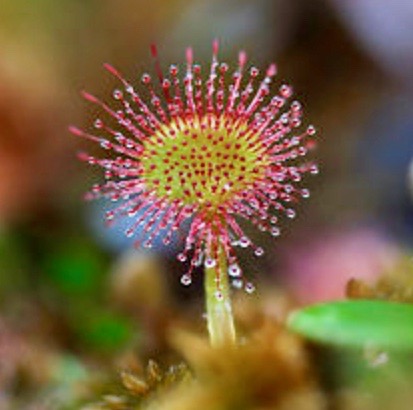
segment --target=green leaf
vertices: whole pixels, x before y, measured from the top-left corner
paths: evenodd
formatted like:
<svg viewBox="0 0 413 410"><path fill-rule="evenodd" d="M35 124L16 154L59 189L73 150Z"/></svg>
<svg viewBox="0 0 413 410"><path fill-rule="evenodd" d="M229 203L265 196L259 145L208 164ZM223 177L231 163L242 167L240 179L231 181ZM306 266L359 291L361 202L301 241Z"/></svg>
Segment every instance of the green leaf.
<svg viewBox="0 0 413 410"><path fill-rule="evenodd" d="M401 349L413 349L413 305L400 303L374 300L351 300L326 303L309 306L291 313L288 319L288 328L311 340L334 345L353 347L370 347Z"/></svg>
<svg viewBox="0 0 413 410"><path fill-rule="evenodd" d="M131 321L125 317L112 312L95 310L94 312L90 312L91 315L89 319L80 324L79 330L79 335L84 343L89 347L97 350L101 352L113 352L121 348L127 343L129 342L134 334L134 327Z"/></svg>
<svg viewBox="0 0 413 410"><path fill-rule="evenodd" d="M68 295L83 295L90 297L92 293L100 292L104 270L100 256L92 247L85 243L73 241L67 241L53 248L45 263L45 270L58 288Z"/></svg>

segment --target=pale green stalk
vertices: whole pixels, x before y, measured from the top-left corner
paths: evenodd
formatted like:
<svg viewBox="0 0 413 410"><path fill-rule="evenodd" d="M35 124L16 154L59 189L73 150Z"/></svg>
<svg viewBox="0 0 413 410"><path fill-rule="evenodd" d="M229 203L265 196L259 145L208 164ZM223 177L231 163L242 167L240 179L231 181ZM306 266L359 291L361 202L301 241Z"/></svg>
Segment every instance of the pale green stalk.
<svg viewBox="0 0 413 410"><path fill-rule="evenodd" d="M205 277L204 282L206 299L207 324L211 345L214 347L219 347L226 344L231 344L235 343L236 337L230 295L230 289L227 271L227 263L225 253L222 248L218 250L218 259L214 267L205 268Z"/></svg>

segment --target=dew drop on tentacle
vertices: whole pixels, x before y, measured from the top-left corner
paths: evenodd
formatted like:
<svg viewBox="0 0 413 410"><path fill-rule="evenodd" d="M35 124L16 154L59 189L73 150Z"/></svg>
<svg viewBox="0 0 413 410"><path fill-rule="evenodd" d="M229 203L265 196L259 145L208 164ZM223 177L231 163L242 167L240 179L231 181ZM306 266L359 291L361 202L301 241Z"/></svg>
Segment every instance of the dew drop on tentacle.
<svg viewBox="0 0 413 410"><path fill-rule="evenodd" d="M291 86L287 84L283 84L280 88L280 95L285 98L289 98L293 94L293 90Z"/></svg>
<svg viewBox="0 0 413 410"><path fill-rule="evenodd" d="M319 172L318 166L316 164L312 164L314 165L311 165L310 169L310 173L314 175L318 174Z"/></svg>
<svg viewBox="0 0 413 410"><path fill-rule="evenodd" d="M313 125L309 125L307 128L307 131L306 131L308 135L312 136L316 134L316 129Z"/></svg>
<svg viewBox="0 0 413 410"><path fill-rule="evenodd" d="M296 216L296 211L293 209L289 208L285 210L286 216L291 219L294 219Z"/></svg>
<svg viewBox="0 0 413 410"><path fill-rule="evenodd" d="M148 240L144 242L143 245L145 248L150 249L154 246L153 245L152 241Z"/></svg>
<svg viewBox="0 0 413 410"><path fill-rule="evenodd" d="M114 219L115 213L114 211L108 211L105 213L105 217L107 221L110 221Z"/></svg>
<svg viewBox="0 0 413 410"><path fill-rule="evenodd" d="M272 216L270 219L270 223L274 225L277 223L278 223L278 218L276 216Z"/></svg>
<svg viewBox="0 0 413 410"><path fill-rule="evenodd" d="M242 272L240 267L238 264L234 263L228 267L228 272L229 276L233 277L237 277L241 276Z"/></svg>
<svg viewBox="0 0 413 410"><path fill-rule="evenodd" d="M180 280L182 285L187 286L191 285L192 281L191 275L187 274L183 274L185 275L182 275Z"/></svg>
<svg viewBox="0 0 413 410"><path fill-rule="evenodd" d="M183 253L179 253L177 256L178 261L182 262L186 262L187 260L187 256Z"/></svg>
<svg viewBox="0 0 413 410"><path fill-rule="evenodd" d="M127 229L125 231L125 236L129 238L133 236L134 232L135 231L131 228Z"/></svg>
<svg viewBox="0 0 413 410"><path fill-rule="evenodd" d="M243 248L247 248L250 244L251 243L249 239L250 238L248 238L244 236L239 239L239 246Z"/></svg>
<svg viewBox="0 0 413 410"><path fill-rule="evenodd" d="M246 292L250 294L254 293L256 289L254 285L250 282L249 282L245 284L244 288Z"/></svg>
<svg viewBox="0 0 413 410"><path fill-rule="evenodd" d="M121 100L123 97L123 93L119 89L115 89L112 94L113 94L113 98L116 100Z"/></svg>
<svg viewBox="0 0 413 410"><path fill-rule="evenodd" d="M224 298L224 296L222 292L218 290L218 291L215 292L215 297L218 301L222 301Z"/></svg>
<svg viewBox="0 0 413 410"><path fill-rule="evenodd" d="M231 283L234 288L237 289L242 289L244 283L242 279L233 279Z"/></svg>
<svg viewBox="0 0 413 410"><path fill-rule="evenodd" d="M101 129L103 126L103 121L101 119L97 118L98 119L95 119L94 123L94 127L97 129Z"/></svg>
<svg viewBox="0 0 413 410"><path fill-rule="evenodd" d="M270 230L271 235L274 237L278 237L280 234L281 233L279 228L277 227L272 227Z"/></svg>
<svg viewBox="0 0 413 410"><path fill-rule="evenodd" d="M205 269L206 268L212 268L216 266L216 260L210 257L207 257L204 262Z"/></svg>

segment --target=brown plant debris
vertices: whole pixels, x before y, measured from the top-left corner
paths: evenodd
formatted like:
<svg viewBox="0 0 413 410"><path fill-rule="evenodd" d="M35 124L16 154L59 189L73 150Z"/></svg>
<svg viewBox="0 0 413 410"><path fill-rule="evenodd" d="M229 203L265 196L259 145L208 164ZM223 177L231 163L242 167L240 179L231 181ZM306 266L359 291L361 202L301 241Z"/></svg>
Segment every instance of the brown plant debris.
<svg viewBox="0 0 413 410"><path fill-rule="evenodd" d="M348 281L346 288L346 296L351 299L375 299L408 303L413 303L413 265L410 259L402 259L394 271L387 272L374 283L370 284L358 279L352 279Z"/></svg>

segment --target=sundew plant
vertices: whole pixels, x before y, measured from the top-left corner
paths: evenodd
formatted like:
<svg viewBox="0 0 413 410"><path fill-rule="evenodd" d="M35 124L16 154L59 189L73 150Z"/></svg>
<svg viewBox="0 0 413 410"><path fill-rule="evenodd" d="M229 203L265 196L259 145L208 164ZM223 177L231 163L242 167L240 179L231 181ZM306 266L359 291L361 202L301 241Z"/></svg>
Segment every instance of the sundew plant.
<svg viewBox="0 0 413 410"><path fill-rule="evenodd" d="M299 183L306 173L317 173L316 164L303 160L313 143L311 138L315 133L314 126L302 127L302 106L298 101L292 100L293 91L291 86L283 84L271 92L271 84L277 70L273 63L261 74L257 67L247 67L247 53L240 51L236 68L231 73L229 65L218 61L219 41L213 41L212 62L206 69L195 63L191 47L186 50L186 65L182 68L172 64L167 73L162 72L156 47L151 48L156 70L156 78L146 73L142 75L139 90L128 81L112 66L105 64L105 68L119 80L120 87L113 91L113 101L107 104L89 93L83 92L85 99L100 106L104 115L94 121L94 133L70 127L72 133L97 143L112 155L99 157L80 152L80 159L103 168L105 181L92 187L86 199L108 198L120 204L106 214L108 222L124 216L130 217L130 226L124 234L132 237L142 226L147 237L145 241L136 245L150 248L155 238L160 236L165 244L169 244L175 234L189 224L183 251L176 256L182 262L189 262L187 271L181 276L182 285L190 285L194 267L204 265L208 328L212 344L219 345L236 340L229 295L230 277L234 286L251 291L254 287L245 279L237 258L236 247L251 251L257 258L265 252L248 238L239 222L244 219L276 238L280 233L279 217L283 215L293 219L295 215L294 204L300 198L309 197L309 191Z"/></svg>

